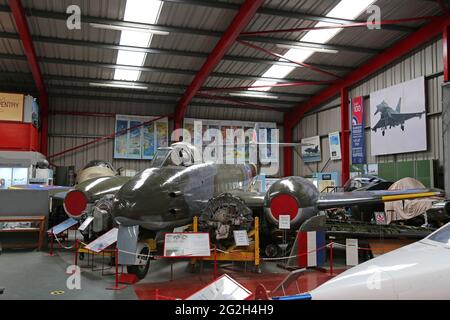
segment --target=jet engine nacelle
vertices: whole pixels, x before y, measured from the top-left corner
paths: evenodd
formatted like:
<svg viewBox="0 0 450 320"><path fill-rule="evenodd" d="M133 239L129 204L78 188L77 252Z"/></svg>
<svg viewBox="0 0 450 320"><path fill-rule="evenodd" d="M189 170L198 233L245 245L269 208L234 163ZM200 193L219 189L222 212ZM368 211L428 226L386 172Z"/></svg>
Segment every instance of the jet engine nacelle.
<svg viewBox="0 0 450 320"><path fill-rule="evenodd" d="M316 203L319 196L319 192L312 182L304 178L292 176L285 178L279 180L273 184L266 193L264 201L264 209L267 220L271 223L278 225L280 215L290 215L290 221L291 229L296 229L305 221L311 217L318 214Z"/></svg>

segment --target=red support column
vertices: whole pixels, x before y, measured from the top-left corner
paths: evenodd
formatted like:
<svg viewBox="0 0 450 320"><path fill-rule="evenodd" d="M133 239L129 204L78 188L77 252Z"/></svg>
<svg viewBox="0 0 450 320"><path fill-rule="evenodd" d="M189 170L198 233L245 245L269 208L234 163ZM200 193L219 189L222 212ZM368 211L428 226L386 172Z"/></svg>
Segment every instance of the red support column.
<svg viewBox="0 0 450 320"><path fill-rule="evenodd" d="M341 89L341 157L342 155L341 164L341 184L343 185L349 178L349 166L350 162L349 151L349 136L350 132L349 127L349 103L348 90L346 87Z"/></svg>
<svg viewBox="0 0 450 320"><path fill-rule="evenodd" d="M228 50L233 44L237 38L253 17L259 7L263 4L264 0L246 0L233 20L201 68L198 72L178 103L175 113L174 124L174 128L177 129L181 128L181 123L189 103L199 90L209 75L217 65Z"/></svg>
<svg viewBox="0 0 450 320"><path fill-rule="evenodd" d="M39 93L39 99L41 111L42 128L41 129L41 144L40 149L42 154L47 155L48 141L48 105L49 105L47 92L44 83L35 51L30 32L23 7L20 0L9 0L8 2L19 34L28 63L30 69L37 88Z"/></svg>
<svg viewBox="0 0 450 320"><path fill-rule="evenodd" d="M444 82L448 82L449 80L449 72L450 46L449 36L450 34L450 25L446 25L443 29L443 37L442 41L443 47L443 55L444 75Z"/></svg>

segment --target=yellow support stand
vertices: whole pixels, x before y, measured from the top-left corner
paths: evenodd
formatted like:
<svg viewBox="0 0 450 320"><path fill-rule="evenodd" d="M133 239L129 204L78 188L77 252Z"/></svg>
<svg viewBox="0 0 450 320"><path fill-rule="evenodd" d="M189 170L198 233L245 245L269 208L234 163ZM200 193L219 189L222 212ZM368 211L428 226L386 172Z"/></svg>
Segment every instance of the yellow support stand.
<svg viewBox="0 0 450 320"><path fill-rule="evenodd" d="M246 247L236 247L235 245L231 246L222 252L217 250L215 260L220 261L234 261L249 262L253 262L255 267L258 268L260 264L260 251L259 228L259 218L255 216L254 225L254 229L247 233L250 241L250 245ZM194 217L193 224L193 232L198 232L198 217ZM215 259L213 253L210 257L197 258L198 260L202 260L211 261ZM192 263L195 263L195 260L193 259Z"/></svg>

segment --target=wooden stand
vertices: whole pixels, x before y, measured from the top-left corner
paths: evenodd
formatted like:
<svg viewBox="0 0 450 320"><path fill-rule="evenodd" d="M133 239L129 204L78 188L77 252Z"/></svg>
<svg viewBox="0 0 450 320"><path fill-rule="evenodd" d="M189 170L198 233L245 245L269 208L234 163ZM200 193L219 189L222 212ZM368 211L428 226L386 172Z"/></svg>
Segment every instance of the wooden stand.
<svg viewBox="0 0 450 320"><path fill-rule="evenodd" d="M259 218L255 217L254 225L254 229L249 232L248 236L250 240L250 245L246 247L236 247L235 245L231 246L222 252L218 250L214 250L214 254L209 257L198 258L195 260L216 261L234 261L249 262L253 262L256 270L259 271L260 261L260 253L259 230ZM193 231L198 233L198 217L194 217L193 226Z"/></svg>
<svg viewBox="0 0 450 320"><path fill-rule="evenodd" d="M38 227L25 228L9 229L0 229L0 233L10 233L29 232L33 232L38 233L38 243L26 243L8 244L4 244L2 248L36 248L41 251L44 240L45 232L45 216L5 216L0 218L0 222L31 222L38 223Z"/></svg>

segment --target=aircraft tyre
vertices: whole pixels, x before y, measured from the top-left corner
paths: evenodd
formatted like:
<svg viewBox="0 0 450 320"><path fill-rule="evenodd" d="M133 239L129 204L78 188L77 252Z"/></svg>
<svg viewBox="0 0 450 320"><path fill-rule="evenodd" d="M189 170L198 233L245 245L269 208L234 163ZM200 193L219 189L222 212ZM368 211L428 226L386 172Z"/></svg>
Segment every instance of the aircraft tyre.
<svg viewBox="0 0 450 320"><path fill-rule="evenodd" d="M133 265L127 266L127 272L130 273L135 274L139 279L143 279L147 275L150 265L150 258L149 256L145 265ZM149 251L148 247L144 247L140 252L141 255L148 255Z"/></svg>
<svg viewBox="0 0 450 320"><path fill-rule="evenodd" d="M401 125L401 130L404 131L405 130L404 125Z"/></svg>
<svg viewBox="0 0 450 320"><path fill-rule="evenodd" d="M264 252L266 256L266 257L270 258L274 258L279 256L280 252L279 247L275 244L269 244L265 247Z"/></svg>
<svg viewBox="0 0 450 320"><path fill-rule="evenodd" d="M382 136L385 136L385 131L382 131Z"/></svg>

